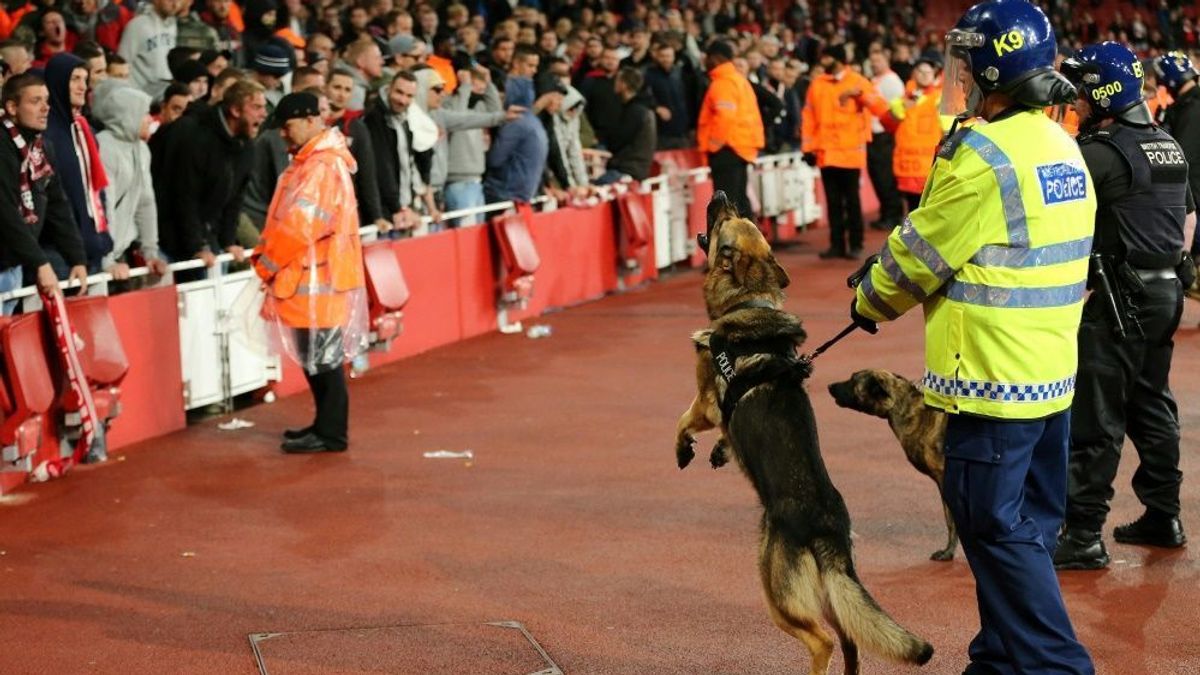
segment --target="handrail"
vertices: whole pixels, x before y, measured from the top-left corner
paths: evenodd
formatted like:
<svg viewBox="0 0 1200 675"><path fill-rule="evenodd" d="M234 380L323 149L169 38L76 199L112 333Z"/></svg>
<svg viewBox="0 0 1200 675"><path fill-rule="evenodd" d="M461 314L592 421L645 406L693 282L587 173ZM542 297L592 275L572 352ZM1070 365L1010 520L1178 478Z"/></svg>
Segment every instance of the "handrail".
<svg viewBox="0 0 1200 675"><path fill-rule="evenodd" d="M516 206L514 201L503 201L465 209L443 212L439 222L475 215L507 210ZM172 273L207 267L205 262L198 257L169 264L166 268ZM37 286L31 285L11 291L0 293L0 302L8 300L17 300L37 295ZM116 280L109 272L101 272L87 276L89 288L94 284L106 284ZM379 227L373 224L361 227L359 231L360 237L370 237L379 235ZM129 279L151 275L150 269L144 266L129 269ZM214 266L235 261L234 256L228 252L215 255ZM65 290L80 287L79 280L71 279L58 282L59 289ZM532 204L542 204L550 200L540 195L533 200ZM421 222L426 225L433 223L433 218L422 215Z"/></svg>
<svg viewBox="0 0 1200 675"><path fill-rule="evenodd" d="M631 183L592 187L599 201L611 201L627 190L636 189L639 194L644 194L667 187L672 174L661 174L637 182L636 187ZM482 206L443 212L438 222L445 222L466 217L504 211L515 207L515 201L502 201L486 204ZM774 165L779 163L799 161L803 153L794 150L786 153L759 157L755 161L755 166ZM0 293L0 302L37 296L37 286L31 285L11 291ZM204 261L193 258L169 264L168 269L171 273L206 268ZM712 172L707 165L677 172L675 175L698 182L702 180ZM116 280L107 271L87 276L89 288L94 284L103 285ZM380 234L378 226L371 224L359 228L360 238L377 238ZM149 267L130 268L129 279L150 275ZM233 262L235 257L229 253L222 253L215 256L214 266L219 264ZM80 286L77 280L59 281L59 289L66 290ZM533 199L532 204L544 205L554 200L546 196L539 196ZM421 221L423 225L433 224L433 218L423 215ZM595 204L595 200L590 198L584 203ZM478 226L480 224L470 224L462 227Z"/></svg>

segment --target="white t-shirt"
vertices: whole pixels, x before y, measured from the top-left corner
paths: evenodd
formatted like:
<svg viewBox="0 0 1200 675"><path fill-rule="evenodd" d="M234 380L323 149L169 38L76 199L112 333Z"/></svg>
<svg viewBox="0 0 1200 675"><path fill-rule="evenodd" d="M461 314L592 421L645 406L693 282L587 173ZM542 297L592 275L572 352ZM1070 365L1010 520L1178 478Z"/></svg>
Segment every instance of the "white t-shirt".
<svg viewBox="0 0 1200 675"><path fill-rule="evenodd" d="M872 80L876 88L885 101L889 103L895 99L903 96L905 89L904 83L894 71L890 70L882 76L876 76ZM876 134L884 132L884 128L877 118L872 117L871 123L872 127L872 133Z"/></svg>

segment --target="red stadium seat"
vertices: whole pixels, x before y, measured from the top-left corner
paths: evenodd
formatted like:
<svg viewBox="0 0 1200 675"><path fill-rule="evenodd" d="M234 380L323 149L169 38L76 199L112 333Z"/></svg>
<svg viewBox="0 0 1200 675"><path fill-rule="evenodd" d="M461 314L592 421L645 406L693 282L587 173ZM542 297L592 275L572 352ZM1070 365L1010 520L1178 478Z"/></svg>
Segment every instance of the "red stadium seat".
<svg viewBox="0 0 1200 675"><path fill-rule="evenodd" d="M0 470L29 472L32 468L32 459L41 441L42 417L50 408L54 400L54 385L45 355L39 314L26 314L21 316L0 318L0 350L3 354L3 380L0 384L0 416Z"/></svg>
<svg viewBox="0 0 1200 675"><path fill-rule="evenodd" d="M391 341L401 333L403 328L403 309L409 299L410 292L392 246L385 242L364 247L363 252L369 301L370 341L372 349L386 351L390 346Z"/></svg>
<svg viewBox="0 0 1200 675"><path fill-rule="evenodd" d="M78 351L82 367L89 382L94 385L119 385L129 370L129 361L124 351L120 337L108 308L108 298L100 296L83 296L67 299L65 304L72 326L82 341Z"/></svg>
<svg viewBox="0 0 1200 675"><path fill-rule="evenodd" d="M654 234L652 220L647 212L643 196L631 189L617 197L621 237L619 242L621 259L625 270L638 270L640 260Z"/></svg>
<svg viewBox="0 0 1200 675"><path fill-rule="evenodd" d="M97 415L97 423L107 424L121 412L119 385L129 371L129 363L108 306L108 298L101 296L82 296L66 299L65 306L72 329L79 338L76 344L79 361L90 388ZM84 403L66 386L62 399L67 438L75 438L81 423L80 409Z"/></svg>
<svg viewBox="0 0 1200 675"><path fill-rule="evenodd" d="M510 304L522 304L532 297L534 274L540 266L540 258L528 226L528 219L532 214L531 208L526 204L519 204L516 213L505 213L491 220L501 254L503 275L500 292L501 301Z"/></svg>

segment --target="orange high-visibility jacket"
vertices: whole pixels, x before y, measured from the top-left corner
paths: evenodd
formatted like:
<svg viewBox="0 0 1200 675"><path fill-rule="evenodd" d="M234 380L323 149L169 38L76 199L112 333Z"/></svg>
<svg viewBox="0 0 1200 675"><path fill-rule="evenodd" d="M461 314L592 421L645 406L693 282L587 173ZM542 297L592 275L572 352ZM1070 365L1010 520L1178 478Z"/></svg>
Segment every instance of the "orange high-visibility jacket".
<svg viewBox="0 0 1200 675"><path fill-rule="evenodd" d="M895 132L895 149L893 157L893 169L899 190L907 193L918 194L922 193L934 159L935 154L943 136L940 108L941 98L941 84L936 82L920 92L914 105L907 108ZM906 85L906 99L911 101L917 90L915 82L911 81Z"/></svg>
<svg viewBox="0 0 1200 675"><path fill-rule="evenodd" d="M844 67L838 77L827 73L810 84L802 114L802 151L816 153L818 167L866 168L866 147L872 136L870 120L872 115L883 118L888 114L888 106L870 81L860 74Z"/></svg>
<svg viewBox="0 0 1200 675"><path fill-rule="evenodd" d="M1150 110L1152 118L1157 120L1161 111L1170 106L1175 101L1164 86L1158 86L1154 96L1146 98L1146 102Z"/></svg>
<svg viewBox="0 0 1200 675"><path fill-rule="evenodd" d="M450 60L436 55L430 55L425 62L440 75L445 83L445 94L448 95L453 93L457 88L458 83L457 76L452 63Z"/></svg>
<svg viewBox="0 0 1200 675"><path fill-rule="evenodd" d="M754 92L748 80L739 73L731 63L725 63L710 71L711 83L705 95L699 115L697 134L698 148L703 153L712 153L727 145L740 157L748 162L752 162L758 157L758 152L765 144L764 129Z"/></svg>
<svg viewBox="0 0 1200 675"><path fill-rule="evenodd" d="M33 3L28 2L23 5L8 12L5 7L0 6L0 39L8 39L12 33L18 26L25 15L36 9Z"/></svg>
<svg viewBox="0 0 1200 675"><path fill-rule="evenodd" d="M1069 104L1061 104L1063 105L1051 106L1044 108L1046 114L1071 136L1074 137L1078 135L1079 127L1079 120L1078 115L1073 105Z"/></svg>
<svg viewBox="0 0 1200 675"><path fill-rule="evenodd" d="M256 273L268 284L269 296L263 310L290 327L311 329L342 327L349 321L353 292L365 288L357 206L351 174L357 167L342 135L337 129L329 129L309 141L298 151L291 164L280 177L267 214L261 242L253 255Z"/></svg>

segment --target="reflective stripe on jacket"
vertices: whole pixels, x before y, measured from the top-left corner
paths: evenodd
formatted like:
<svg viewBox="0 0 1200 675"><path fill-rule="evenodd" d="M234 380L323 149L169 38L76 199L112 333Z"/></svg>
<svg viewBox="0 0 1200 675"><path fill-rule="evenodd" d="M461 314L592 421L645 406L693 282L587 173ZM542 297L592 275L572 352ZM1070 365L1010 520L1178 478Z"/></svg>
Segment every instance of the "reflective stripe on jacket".
<svg viewBox="0 0 1200 675"><path fill-rule="evenodd" d="M724 146L729 146L739 157L748 162L754 162L765 143L764 128L754 91L747 79L737 72L732 63L725 63L710 71L711 83L706 93L700 110L697 131L698 149L703 153L714 153Z"/></svg>
<svg viewBox="0 0 1200 675"><path fill-rule="evenodd" d="M856 308L862 315L878 321L892 320L919 303L924 305L926 340L925 402L939 409L1005 419L1039 419L1065 410L1071 405L1077 362L1077 334L1084 296L1096 207L1094 187L1076 143L1040 110L1027 110L955 133L939 151L920 206L889 237L881 257L857 291Z"/></svg>

